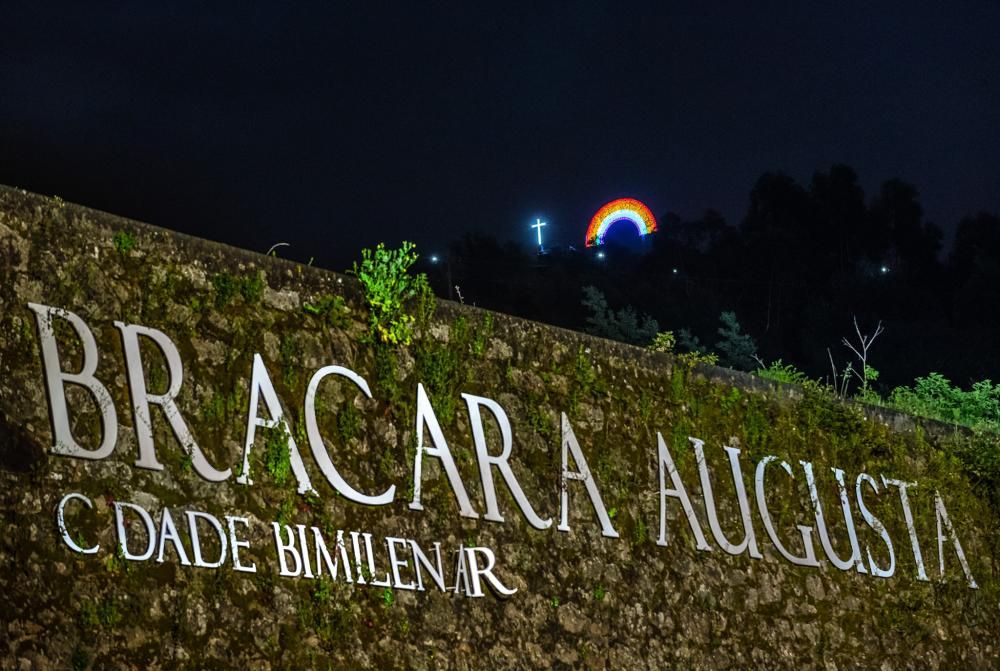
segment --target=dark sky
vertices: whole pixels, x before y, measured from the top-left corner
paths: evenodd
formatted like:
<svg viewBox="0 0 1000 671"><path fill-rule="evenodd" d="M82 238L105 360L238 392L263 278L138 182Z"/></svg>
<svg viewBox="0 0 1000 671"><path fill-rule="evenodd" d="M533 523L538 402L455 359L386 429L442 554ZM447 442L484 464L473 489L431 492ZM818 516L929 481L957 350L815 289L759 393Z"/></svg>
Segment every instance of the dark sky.
<svg viewBox="0 0 1000 671"><path fill-rule="evenodd" d="M535 216L546 218L551 241L580 242L590 216L605 201L625 194L643 199L658 215L670 210L690 218L713 206L738 223L754 180L766 170L781 170L801 180L837 161L854 166L869 194L886 178L899 177L917 185L929 218L948 230L967 212L1000 209L1000 2L772 3L657 2L645 7L619 2L520 6L515 3L274 3L266 9L248 10L249 3L138 3L105 10L87 2L47 3L5 2L0 50L0 181L258 251L282 240L293 246L282 255L343 269L362 246L413 238L426 253L466 231L487 231L530 244Z"/></svg>

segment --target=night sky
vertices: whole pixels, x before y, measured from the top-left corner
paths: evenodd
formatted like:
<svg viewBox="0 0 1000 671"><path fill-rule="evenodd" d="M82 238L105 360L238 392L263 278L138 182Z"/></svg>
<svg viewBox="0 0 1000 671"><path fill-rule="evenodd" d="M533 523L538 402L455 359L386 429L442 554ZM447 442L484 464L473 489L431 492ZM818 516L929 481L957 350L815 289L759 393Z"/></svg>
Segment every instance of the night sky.
<svg viewBox="0 0 1000 671"><path fill-rule="evenodd" d="M607 200L626 195L641 198L659 215L670 210L690 219L713 207L738 224L755 180L763 171L783 171L802 181L838 161L856 168L869 196L883 179L898 177L917 185L928 217L950 233L961 216L979 210L1000 211L1000 2L910 2L752 3L658 2L644 8L619 2L521 6L504 3L282 3L251 11L242 3L138 3L109 11L88 3L6 2L0 46L0 181L185 232L261 251L280 241L292 244L281 255L343 270L363 246L412 238L428 254L469 230L531 244L535 216L548 220L549 242L580 243L591 214Z"/></svg>

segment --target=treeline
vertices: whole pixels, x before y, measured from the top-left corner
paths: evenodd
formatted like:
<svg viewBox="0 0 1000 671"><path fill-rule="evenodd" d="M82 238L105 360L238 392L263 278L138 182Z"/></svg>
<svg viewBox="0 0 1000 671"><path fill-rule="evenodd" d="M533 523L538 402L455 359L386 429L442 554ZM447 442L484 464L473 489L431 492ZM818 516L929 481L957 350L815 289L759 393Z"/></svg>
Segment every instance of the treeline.
<svg viewBox="0 0 1000 671"><path fill-rule="evenodd" d="M965 387L977 381L1000 378L1000 301L994 292L1000 281L1000 218L987 212L969 216L958 223L953 248L943 252L941 228L926 220L916 187L894 179L885 182L874 196L866 196L853 169L837 164L804 185L783 174L764 173L752 188L745 217L733 226L711 209L692 222L669 213L660 217L660 231L640 248L609 244L599 259L594 250L555 250L546 255L488 237L470 235L454 242L435 265L423 260L437 294L477 305L575 329L591 328L597 294L612 314L632 315L640 327L651 319L659 332L669 330L698 342L714 343L722 313L733 313L745 333L753 337L761 361L783 360L810 376L834 383L832 371L851 358L841 339L854 334L853 319L868 333L881 321L884 331L869 357L881 376L871 382L874 392L886 394L934 371Z"/></svg>

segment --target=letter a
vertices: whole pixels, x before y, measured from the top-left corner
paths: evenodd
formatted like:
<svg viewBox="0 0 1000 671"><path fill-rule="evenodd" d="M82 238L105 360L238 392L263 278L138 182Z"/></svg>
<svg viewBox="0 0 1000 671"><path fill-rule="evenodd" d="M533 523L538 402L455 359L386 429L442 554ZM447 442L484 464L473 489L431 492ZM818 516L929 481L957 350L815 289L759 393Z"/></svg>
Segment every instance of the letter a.
<svg viewBox="0 0 1000 671"><path fill-rule="evenodd" d="M562 432L561 512L561 521L556 530L564 532L571 531L568 522L569 508L568 481L574 480L583 482L602 527L602 533L605 537L618 538L619 534L615 530L612 525L601 496L566 414L562 412L561 416ZM579 471L569 471L568 460L570 452Z"/></svg>
<svg viewBox="0 0 1000 671"><path fill-rule="evenodd" d="M254 353L252 376L250 387L250 399L242 468L237 483L251 485L249 457L251 447L254 441L256 427L271 428L283 427L287 433L287 425L282 408L263 361L259 353ZM287 445L292 470L298 481L298 493L302 494L314 491L294 439L289 433L287 437ZM258 416L258 404L261 394L271 419L266 420Z"/></svg>

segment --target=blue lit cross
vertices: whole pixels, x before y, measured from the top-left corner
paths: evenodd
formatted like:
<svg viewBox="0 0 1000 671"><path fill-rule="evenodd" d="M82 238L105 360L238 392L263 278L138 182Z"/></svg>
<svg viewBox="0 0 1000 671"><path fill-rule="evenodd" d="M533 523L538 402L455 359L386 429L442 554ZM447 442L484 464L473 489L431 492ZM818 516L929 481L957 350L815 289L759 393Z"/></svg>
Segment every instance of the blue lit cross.
<svg viewBox="0 0 1000 671"><path fill-rule="evenodd" d="M536 219L536 224L532 225L531 224L531 228L537 229L537 233L538 243L539 248L542 248L542 239L541 228L546 225L546 222L542 222L540 219Z"/></svg>

